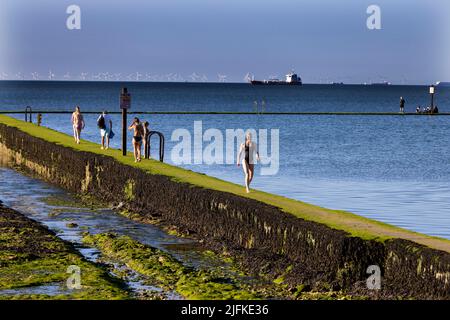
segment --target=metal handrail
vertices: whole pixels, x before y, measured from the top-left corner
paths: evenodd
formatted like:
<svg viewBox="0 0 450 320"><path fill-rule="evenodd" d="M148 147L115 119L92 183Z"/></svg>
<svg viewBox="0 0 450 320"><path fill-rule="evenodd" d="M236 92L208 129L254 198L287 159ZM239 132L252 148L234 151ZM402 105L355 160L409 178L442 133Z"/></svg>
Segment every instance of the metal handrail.
<svg viewBox="0 0 450 320"><path fill-rule="evenodd" d="M150 131L150 132L146 140L146 147L144 151L144 155L146 159L150 158L150 140L152 136L152 135L157 134L159 137L160 142L159 147L159 159L162 163L164 159L164 153L165 139L164 135L160 132L156 131Z"/></svg>

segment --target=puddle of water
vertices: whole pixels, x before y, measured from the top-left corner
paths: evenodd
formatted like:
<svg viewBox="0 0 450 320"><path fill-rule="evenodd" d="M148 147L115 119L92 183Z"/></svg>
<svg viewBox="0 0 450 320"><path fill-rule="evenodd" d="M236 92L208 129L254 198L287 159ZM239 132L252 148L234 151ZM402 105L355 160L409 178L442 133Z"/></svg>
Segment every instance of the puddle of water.
<svg viewBox="0 0 450 320"><path fill-rule="evenodd" d="M0 296L27 295L33 295L35 294L52 296L68 294L70 291L64 284L58 283L51 283L39 286L25 287L16 288L12 289L8 289L0 290Z"/></svg>
<svg viewBox="0 0 450 320"><path fill-rule="evenodd" d="M123 265L116 263L112 263L113 271L111 273L113 276L120 277L117 273L122 272L126 272L126 281L128 288L138 296L144 297L150 294L154 296L156 295L162 298L170 300L180 300L184 298L175 292L171 291L165 291L161 288L147 283L143 276L133 270L130 269Z"/></svg>

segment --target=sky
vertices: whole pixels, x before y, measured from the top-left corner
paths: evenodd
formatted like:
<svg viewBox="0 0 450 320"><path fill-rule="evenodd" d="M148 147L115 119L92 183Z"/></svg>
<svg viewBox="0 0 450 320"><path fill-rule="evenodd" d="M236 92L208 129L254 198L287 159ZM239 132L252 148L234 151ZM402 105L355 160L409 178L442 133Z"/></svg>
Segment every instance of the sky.
<svg viewBox="0 0 450 320"><path fill-rule="evenodd" d="M0 0L0 79L48 79L51 70L52 79L93 80L105 79L167 81L214 81L243 82L248 72L258 79L283 76L293 69L308 83L346 82L353 83L388 81L399 84L429 84L438 81L450 81L450 0L186 0L38 0ZM70 30L66 27L67 7L74 4L81 8L81 30ZM381 30L369 30L366 25L367 9L371 5L378 5L381 10Z"/></svg>

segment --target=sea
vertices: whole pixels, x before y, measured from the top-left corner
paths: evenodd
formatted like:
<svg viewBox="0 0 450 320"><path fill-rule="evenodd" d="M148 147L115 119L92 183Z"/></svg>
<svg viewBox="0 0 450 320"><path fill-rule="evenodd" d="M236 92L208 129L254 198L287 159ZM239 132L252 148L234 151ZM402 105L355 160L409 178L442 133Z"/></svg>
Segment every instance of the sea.
<svg viewBox="0 0 450 320"><path fill-rule="evenodd" d="M406 100L406 112L415 112L416 107L430 105L429 86L318 85L308 84L301 86L254 86L244 83L178 83L31 81L0 81L0 111L24 111L26 106L31 106L34 111L72 111L77 104L83 112L119 112L119 96L122 87L127 87L132 99L130 112L241 112L245 114L144 114L128 115L129 120L135 116L150 123L151 130L160 131L165 137L165 162L179 165L191 170L243 185L244 179L242 168L226 161L210 163L190 161L180 164L176 154L181 142L180 133L191 133L192 157L206 148L212 141L195 142L195 126L200 123L204 134L209 129L223 134L223 153L228 154L226 130L255 129L256 133L266 130L269 142L276 142L275 148L269 143L266 162L271 155L278 166L277 172L267 175L262 170L268 164L256 164L253 188L333 209L343 210L429 235L450 239L450 116L367 115L299 114L263 114L268 113L310 112L331 113L398 113L400 96ZM42 125L72 135L70 114L53 114L43 113ZM86 127L82 134L83 139L99 142L100 137L96 122L98 114L85 114ZM450 113L450 88L437 87L435 101L441 113ZM121 114L111 114L116 135L110 145L114 148L121 148ZM152 140L152 157L158 158L159 141L156 136ZM24 114L10 114L20 119L24 119ZM130 140L127 149L132 150ZM237 143L230 148L237 149Z"/></svg>

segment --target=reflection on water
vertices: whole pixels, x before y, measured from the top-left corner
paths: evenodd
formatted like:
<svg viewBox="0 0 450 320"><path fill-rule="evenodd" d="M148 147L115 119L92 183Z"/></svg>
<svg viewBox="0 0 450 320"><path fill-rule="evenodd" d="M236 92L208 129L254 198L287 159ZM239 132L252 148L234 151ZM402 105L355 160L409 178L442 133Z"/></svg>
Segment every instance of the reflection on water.
<svg viewBox="0 0 450 320"><path fill-rule="evenodd" d="M450 239L450 187L448 182L363 181L329 181L321 179L305 179L297 182L298 190L291 190L292 197L301 199L306 202L313 203L328 208L349 211L373 219L414 231L434 236Z"/></svg>

